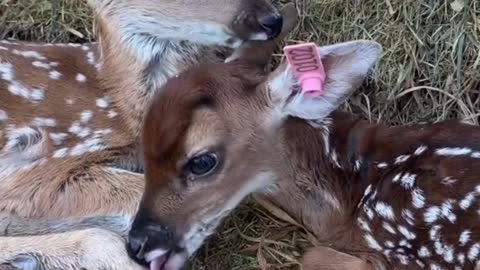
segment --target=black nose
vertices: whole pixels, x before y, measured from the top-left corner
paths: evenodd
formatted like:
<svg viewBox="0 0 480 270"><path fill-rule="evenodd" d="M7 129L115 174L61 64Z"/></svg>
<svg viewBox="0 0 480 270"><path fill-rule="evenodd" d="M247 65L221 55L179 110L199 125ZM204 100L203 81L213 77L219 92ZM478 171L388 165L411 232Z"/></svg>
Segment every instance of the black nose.
<svg viewBox="0 0 480 270"><path fill-rule="evenodd" d="M129 256L139 264L146 265L145 256L150 252L158 249L169 250L176 249L176 238L174 233L166 226L160 225L149 220L141 219L137 219L133 224L128 236L127 247L127 252Z"/></svg>
<svg viewBox="0 0 480 270"><path fill-rule="evenodd" d="M260 17L258 20L260 25L262 28L266 33L270 39L275 38L281 33L283 25L283 19L281 16L277 15L270 15L268 16Z"/></svg>

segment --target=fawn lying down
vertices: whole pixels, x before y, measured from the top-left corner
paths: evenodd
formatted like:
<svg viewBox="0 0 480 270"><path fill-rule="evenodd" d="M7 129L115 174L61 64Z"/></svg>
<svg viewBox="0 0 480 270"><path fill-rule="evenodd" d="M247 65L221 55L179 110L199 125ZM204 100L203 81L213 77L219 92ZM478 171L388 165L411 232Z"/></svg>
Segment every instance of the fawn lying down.
<svg viewBox="0 0 480 270"><path fill-rule="evenodd" d="M189 69L166 83L148 111L143 132L144 153L146 169L146 189L138 212L129 235L129 252L133 258L145 263L149 262L153 269L178 269L215 229L219 222L249 194L260 193L279 205L315 233L320 242L335 249L315 248L305 258L305 269L474 269L480 255L479 203L480 197L480 128L451 120L439 123L392 127L363 120L360 116L338 111L337 107L357 89L381 55L381 45L371 41L353 41L318 48L327 76L323 94L317 98L308 98L300 91L290 68L285 63L268 75L263 71L264 63L260 53L266 45L245 46L228 63L200 65ZM162 204L163 194L173 194L170 205ZM326 258L317 262L316 257Z"/></svg>

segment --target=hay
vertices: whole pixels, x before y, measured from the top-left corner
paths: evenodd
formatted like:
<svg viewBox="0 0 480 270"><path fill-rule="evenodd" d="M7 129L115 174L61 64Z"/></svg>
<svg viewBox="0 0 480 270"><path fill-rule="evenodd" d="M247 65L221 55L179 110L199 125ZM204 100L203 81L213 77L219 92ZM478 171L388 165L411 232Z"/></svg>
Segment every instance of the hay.
<svg viewBox="0 0 480 270"><path fill-rule="evenodd" d="M320 45L356 39L373 39L384 45L384 55L378 67L364 87L350 98L344 109L363 114L373 121L382 120L392 124L401 124L459 118L478 125L480 115L480 2L473 0L297 0L296 3L303 20L288 42L314 41ZM269 212L250 201L244 205L224 223L223 227L199 253L193 263L194 269L298 269L298 257L309 244L306 234L290 224L272 216ZM0 0L0 38L15 38L23 40L37 40L57 42L66 41L88 41L92 39L90 10L80 0ZM280 60L281 55L276 55L276 62Z"/></svg>

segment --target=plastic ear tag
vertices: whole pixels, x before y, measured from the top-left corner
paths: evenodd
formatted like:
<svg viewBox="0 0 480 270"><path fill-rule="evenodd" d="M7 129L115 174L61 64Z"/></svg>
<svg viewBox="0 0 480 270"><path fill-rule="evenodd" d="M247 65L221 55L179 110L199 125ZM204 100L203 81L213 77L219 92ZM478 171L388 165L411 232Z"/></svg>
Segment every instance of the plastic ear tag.
<svg viewBox="0 0 480 270"><path fill-rule="evenodd" d="M292 45L284 47L284 52L287 58L287 60L300 84L304 94L311 97L318 97L323 90L324 83L326 78L326 74L316 45L315 43L305 43L307 44Z"/></svg>

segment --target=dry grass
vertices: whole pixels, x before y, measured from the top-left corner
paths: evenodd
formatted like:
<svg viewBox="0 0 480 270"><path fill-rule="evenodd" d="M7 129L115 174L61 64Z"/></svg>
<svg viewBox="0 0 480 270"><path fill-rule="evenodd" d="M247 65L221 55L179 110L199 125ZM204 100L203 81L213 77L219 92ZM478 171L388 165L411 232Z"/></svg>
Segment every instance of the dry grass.
<svg viewBox="0 0 480 270"><path fill-rule="evenodd" d="M480 117L480 2L473 0L295 0L303 20L289 42L314 41L321 45L355 39L373 39L384 45L384 56L372 77L345 105L345 109L360 113L374 121L378 119L394 124L442 120L449 118L459 118L478 124ZM257 204L249 202L224 223L222 230L202 249L193 265L197 269L298 269L298 257L309 243L305 234L289 222L275 217ZM87 41L91 39L90 10L79 0L0 0L0 38L12 37L24 40L69 41Z"/></svg>

